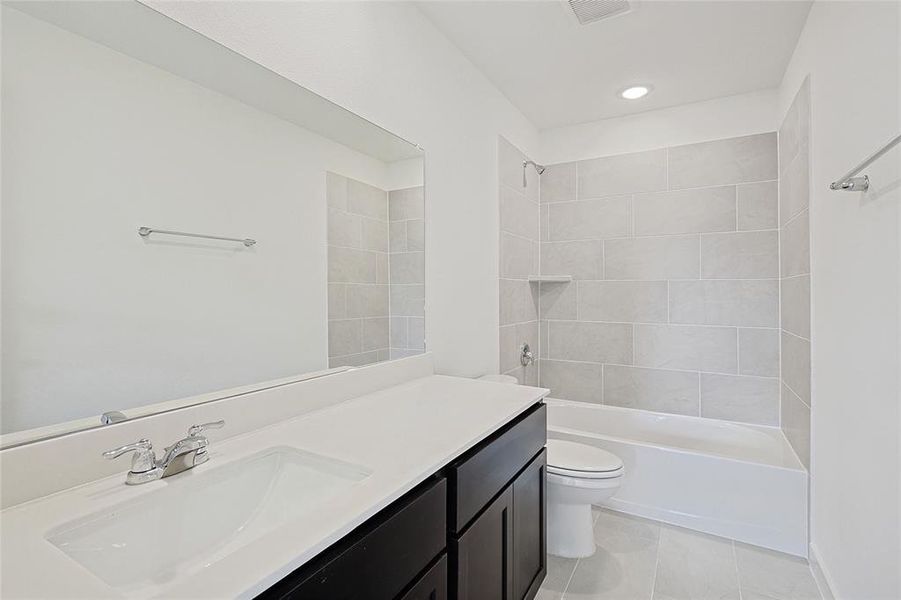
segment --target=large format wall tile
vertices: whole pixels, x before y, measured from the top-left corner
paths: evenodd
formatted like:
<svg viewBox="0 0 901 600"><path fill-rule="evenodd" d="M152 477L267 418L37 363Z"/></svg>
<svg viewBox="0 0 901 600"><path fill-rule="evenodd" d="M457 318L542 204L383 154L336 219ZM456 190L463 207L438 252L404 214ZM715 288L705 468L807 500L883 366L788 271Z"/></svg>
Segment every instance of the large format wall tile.
<svg viewBox="0 0 901 600"><path fill-rule="evenodd" d="M633 322L646 323L667 322L667 283L663 281L646 282L642 281L579 281L578 286L578 309L579 319L587 321Z"/></svg>
<svg viewBox="0 0 901 600"><path fill-rule="evenodd" d="M377 283L376 262L377 253L373 252L339 247L329 247L328 254L328 281L338 283L345 282L372 283Z"/></svg>
<svg viewBox="0 0 901 600"><path fill-rule="evenodd" d="M362 244L362 218L358 215L353 215L337 209L329 209L327 220L327 228L328 244L335 246L341 246L351 248L361 248Z"/></svg>
<svg viewBox="0 0 901 600"><path fill-rule="evenodd" d="M604 241L604 278L609 279L638 279L645 280L686 279L699 278L699 236L667 236L665 237L649 237L608 240Z"/></svg>
<svg viewBox="0 0 901 600"><path fill-rule="evenodd" d="M810 258L809 217L810 189L809 122L810 118L809 81L804 80L789 109L779 130L780 214L781 338L781 366L782 392L781 427L787 439L804 464L809 467L810 439L810 284Z"/></svg>
<svg viewBox="0 0 901 600"><path fill-rule="evenodd" d="M590 239L600 239L626 236L630 234L631 228L630 222L631 196L615 196L609 198L552 204L548 205L548 240L553 241Z"/></svg>
<svg viewBox="0 0 901 600"><path fill-rule="evenodd" d="M368 351L375 350L389 347L389 318L385 317L379 318L366 318L362 319L362 351Z"/></svg>
<svg viewBox="0 0 901 600"><path fill-rule="evenodd" d="M542 359L540 365L541 385L551 390L551 397L584 402L602 403L602 374L603 368L601 364L582 362L571 362Z"/></svg>
<svg viewBox="0 0 901 600"><path fill-rule="evenodd" d="M628 324L610 323L590 323L570 321L549 321L548 326L548 358L552 359L604 363L631 364L633 355L632 326Z"/></svg>
<svg viewBox="0 0 901 600"><path fill-rule="evenodd" d="M707 279L737 279L778 278L779 271L778 231L754 231L701 235L701 277Z"/></svg>
<svg viewBox="0 0 901 600"><path fill-rule="evenodd" d="M810 418L810 408L787 386L783 385L781 399L781 427L786 437L806 468L810 468L810 433L811 429Z"/></svg>
<svg viewBox="0 0 901 600"><path fill-rule="evenodd" d="M541 176L540 191L540 203L546 203L577 200L578 196L577 189L577 163L562 163L555 165L549 165Z"/></svg>
<svg viewBox="0 0 901 600"><path fill-rule="evenodd" d="M349 318L370 317L383 317L388 315L389 299L389 286L382 284L346 284L346 307L345 316Z"/></svg>
<svg viewBox="0 0 901 600"><path fill-rule="evenodd" d="M576 283L541 283L539 291L539 319L565 320L577 320L577 287Z"/></svg>
<svg viewBox="0 0 901 600"><path fill-rule="evenodd" d="M420 284L424 283L424 252L407 252L405 253L395 253L390 256L390 280L392 284Z"/></svg>
<svg viewBox="0 0 901 600"><path fill-rule="evenodd" d="M781 200L780 211L780 224L784 224L808 207L809 199L809 159L808 150L805 144L799 151L786 168L780 179L780 196Z"/></svg>
<svg viewBox="0 0 901 600"><path fill-rule="evenodd" d="M537 205L526 197L523 193L513 190L503 185L500 190L500 222L501 230L532 240L539 240L539 209Z"/></svg>
<svg viewBox="0 0 901 600"><path fill-rule="evenodd" d="M743 375L750 375L770 377L778 377L780 372L779 362L780 352L780 333L778 329L762 329L758 328L748 329L742 328L738 330L739 340L739 373Z"/></svg>
<svg viewBox="0 0 901 600"><path fill-rule="evenodd" d="M500 277L511 279L527 279L530 274L535 273L538 265L533 265L533 246L536 242L505 232L501 232L500 243Z"/></svg>
<svg viewBox="0 0 901 600"><path fill-rule="evenodd" d="M389 237L388 222L364 217L361 219L362 223L362 245L364 249L382 252L389 252Z"/></svg>
<svg viewBox="0 0 901 600"><path fill-rule="evenodd" d="M351 179L347 179L347 212L385 221L388 220L387 192L365 183Z"/></svg>
<svg viewBox="0 0 901 600"><path fill-rule="evenodd" d="M537 292L529 282L524 280L516 280L500 279L500 325L537 321Z"/></svg>
<svg viewBox="0 0 901 600"><path fill-rule="evenodd" d="M737 229L742 230L756 230L775 229L779 226L778 206L779 182L775 181L742 184L737 186Z"/></svg>
<svg viewBox="0 0 901 600"><path fill-rule="evenodd" d="M604 365L604 404L663 412L698 416L699 412L699 374L694 372L673 371L613 365Z"/></svg>
<svg viewBox="0 0 901 600"><path fill-rule="evenodd" d="M635 325L635 364L640 366L723 373L736 373L738 365L736 329L729 327L707 327L676 325Z"/></svg>
<svg viewBox="0 0 901 600"><path fill-rule="evenodd" d="M778 327L778 279L768 280L711 280L670 282L670 319L673 323L739 326L754 327Z"/></svg>
<svg viewBox="0 0 901 600"><path fill-rule="evenodd" d="M585 240L587 241L549 242L541 245L541 264L540 273L547 275L569 275L576 279L603 279L603 242L599 240Z"/></svg>
<svg viewBox="0 0 901 600"><path fill-rule="evenodd" d="M780 417L780 386L778 378L768 378L711 374L701 373L701 416L706 417L766 425L778 425Z"/></svg>
<svg viewBox="0 0 901 600"><path fill-rule="evenodd" d="M810 275L802 275L781 279L781 303L782 329L804 338L810 339Z"/></svg>
<svg viewBox="0 0 901 600"><path fill-rule="evenodd" d="M389 193L365 183L331 173L326 173L328 269L329 366L359 366L390 357L389 315L390 297L389 284L388 252L392 245L388 217ZM406 248L406 235L401 241Z"/></svg>
<svg viewBox="0 0 901 600"><path fill-rule="evenodd" d="M781 277L788 277L810 273L809 215L806 209L782 227L781 234Z"/></svg>
<svg viewBox="0 0 901 600"><path fill-rule="evenodd" d="M653 191L666 189L666 150L655 150L586 160L578 162L578 198L597 198L619 194Z"/></svg>
<svg viewBox="0 0 901 600"><path fill-rule="evenodd" d="M350 320L333 320L329 322L328 334L329 340L329 356L338 356L359 353L362 351L362 320L358 319L352 319Z"/></svg>
<svg viewBox="0 0 901 600"><path fill-rule="evenodd" d="M421 186L390 191L388 200L389 220L393 221L413 219L422 219L424 216L424 188Z"/></svg>
<svg viewBox="0 0 901 600"><path fill-rule="evenodd" d="M811 405L810 386L810 342L804 339L783 331L781 336L782 380L799 398L809 406Z"/></svg>
<svg viewBox="0 0 901 600"><path fill-rule="evenodd" d="M635 235L677 234L734 231L736 227L736 189L734 185L710 188L661 192L650 194L639 194L634 197L634 209Z"/></svg>
<svg viewBox="0 0 901 600"><path fill-rule="evenodd" d="M542 178L538 214L542 275L572 275L573 283L533 285L538 289L540 356L545 368L540 381L558 397L653 410L756 423L779 424L780 324L779 171L776 133L767 133L691 145L552 165Z"/></svg>
<svg viewBox="0 0 901 600"><path fill-rule="evenodd" d="M776 133L771 133L760 134L681 146L669 148L669 187L675 189L719 185L723 184L775 180L778 176Z"/></svg>
<svg viewBox="0 0 901 600"><path fill-rule="evenodd" d="M424 307L425 289L423 284L408 284L406 285L390 285L390 306L392 315L424 317Z"/></svg>

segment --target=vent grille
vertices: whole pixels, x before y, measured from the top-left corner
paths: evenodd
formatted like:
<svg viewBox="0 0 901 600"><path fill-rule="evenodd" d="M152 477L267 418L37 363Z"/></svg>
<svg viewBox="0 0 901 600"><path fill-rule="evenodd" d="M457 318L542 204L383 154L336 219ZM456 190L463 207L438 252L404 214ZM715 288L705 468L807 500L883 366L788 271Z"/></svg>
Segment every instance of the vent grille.
<svg viewBox="0 0 901 600"><path fill-rule="evenodd" d="M568 0L569 5L582 25L588 24L617 15L629 12L631 8L629 0Z"/></svg>

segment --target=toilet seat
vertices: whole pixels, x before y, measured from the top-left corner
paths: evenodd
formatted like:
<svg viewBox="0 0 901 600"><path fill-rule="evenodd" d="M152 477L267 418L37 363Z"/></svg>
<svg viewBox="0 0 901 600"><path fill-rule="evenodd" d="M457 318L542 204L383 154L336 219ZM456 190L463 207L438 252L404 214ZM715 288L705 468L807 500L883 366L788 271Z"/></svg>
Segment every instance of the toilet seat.
<svg viewBox="0 0 901 600"><path fill-rule="evenodd" d="M589 445L557 439L548 439L547 444L547 473L575 479L607 479L619 477L623 474L623 464L620 458L609 452Z"/></svg>

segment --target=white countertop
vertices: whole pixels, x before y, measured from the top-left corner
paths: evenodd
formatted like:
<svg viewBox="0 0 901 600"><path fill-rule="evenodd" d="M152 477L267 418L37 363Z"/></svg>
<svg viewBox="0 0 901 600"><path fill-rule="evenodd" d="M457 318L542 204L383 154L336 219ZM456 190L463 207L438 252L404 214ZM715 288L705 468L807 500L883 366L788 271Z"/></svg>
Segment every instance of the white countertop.
<svg viewBox="0 0 901 600"><path fill-rule="evenodd" d="M312 558L547 394L547 390L432 375L351 400L211 445L209 462L192 470L199 473L278 445L297 448L368 467L373 473L325 505L284 526L261 537L184 578L141 591L141 597L192 598L252 597ZM179 476L137 486L125 486L123 472L116 475L6 509L0 515L2 561L0 565L0 594L4 598L123 598L120 591L110 587L45 539L47 532L67 522L178 483ZM61 458L60 468L78 456ZM191 512L200 507L184 507Z"/></svg>

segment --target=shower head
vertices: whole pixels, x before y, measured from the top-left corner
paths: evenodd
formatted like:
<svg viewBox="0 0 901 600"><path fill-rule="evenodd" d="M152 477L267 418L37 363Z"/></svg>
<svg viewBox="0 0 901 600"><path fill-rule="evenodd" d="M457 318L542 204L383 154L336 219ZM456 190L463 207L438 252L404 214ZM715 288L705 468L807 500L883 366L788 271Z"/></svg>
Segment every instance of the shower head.
<svg viewBox="0 0 901 600"><path fill-rule="evenodd" d="M527 187L526 169L530 165L534 167L536 171L539 175L543 174L546 169L546 167L535 162L530 160L523 161L523 187Z"/></svg>

